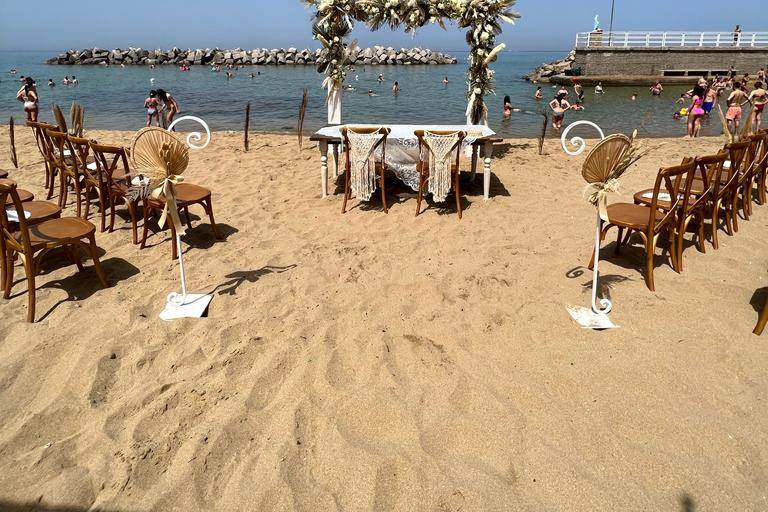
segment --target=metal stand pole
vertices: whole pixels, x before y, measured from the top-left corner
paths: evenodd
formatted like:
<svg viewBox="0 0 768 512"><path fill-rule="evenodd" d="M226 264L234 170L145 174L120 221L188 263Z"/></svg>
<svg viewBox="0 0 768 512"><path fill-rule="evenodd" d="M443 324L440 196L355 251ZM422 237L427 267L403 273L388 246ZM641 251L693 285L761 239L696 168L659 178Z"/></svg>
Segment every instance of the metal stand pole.
<svg viewBox="0 0 768 512"><path fill-rule="evenodd" d="M592 289L592 311L597 314L609 314L612 309L612 304L610 300L606 298L599 299L601 308L597 304L598 301L597 296L599 281L599 265L601 238L602 219L600 217L599 212L597 212L597 217L595 237L595 252L593 276Z"/></svg>

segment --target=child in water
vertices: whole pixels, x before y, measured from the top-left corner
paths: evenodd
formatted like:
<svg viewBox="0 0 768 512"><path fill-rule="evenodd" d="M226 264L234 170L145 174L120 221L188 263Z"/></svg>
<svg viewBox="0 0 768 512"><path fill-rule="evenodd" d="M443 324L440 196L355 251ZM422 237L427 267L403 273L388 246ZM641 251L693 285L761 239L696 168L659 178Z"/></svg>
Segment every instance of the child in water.
<svg viewBox="0 0 768 512"><path fill-rule="evenodd" d="M155 90L150 90L149 97L145 100L144 107L147 112L147 119L146 126L148 127L150 126L154 117L157 126L160 127L159 109L159 103L157 98L157 94Z"/></svg>

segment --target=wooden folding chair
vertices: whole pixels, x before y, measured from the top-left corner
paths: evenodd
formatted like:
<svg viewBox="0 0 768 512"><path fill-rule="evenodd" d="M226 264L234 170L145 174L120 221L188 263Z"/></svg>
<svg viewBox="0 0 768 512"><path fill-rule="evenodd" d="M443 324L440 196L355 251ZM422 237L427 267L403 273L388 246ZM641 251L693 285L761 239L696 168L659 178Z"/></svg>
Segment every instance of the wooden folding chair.
<svg viewBox="0 0 768 512"><path fill-rule="evenodd" d="M601 231L601 240L604 240L606 233L614 226L619 229L615 253L620 253L624 231L627 230L627 241L633 232L638 232L643 239L646 252L646 265L645 282L650 291L655 291L654 276L654 253L660 239L664 234L668 237L670 245L670 258L674 269L679 272L675 235L679 210L686 207L687 196L680 193L683 180L691 181L696 167L694 159L690 159L679 166L662 168L657 175L650 206L628 203L616 203L609 205L607 209L609 220ZM594 252L588 268L593 269L595 256ZM666 207L659 206L660 201L669 201ZM665 190L662 197L662 185Z"/></svg>
<svg viewBox="0 0 768 512"><path fill-rule="evenodd" d="M57 218L30 225L23 214L18 214L18 229L13 229L9 221L6 207L9 197L16 212L24 212L24 207L16 191L16 184L0 182L0 227L2 228L3 256L2 260L4 280L4 298L9 299L13 285L14 263L17 256L21 256L28 284L28 301L27 322L34 322L35 316L36 294L35 277L39 272L42 258L54 249L63 248L70 259L74 261L80 271L84 269L78 251L82 246L89 252L99 279L105 288L109 286L100 264L98 256L98 249L95 242L95 226L88 221L75 217Z"/></svg>
<svg viewBox="0 0 768 512"><path fill-rule="evenodd" d="M462 143L466 136L466 132L460 131L435 131L415 130L419 145L419 161L416 166L419 174L419 186L417 203L416 216L420 215L425 186L432 180L437 180L436 168L441 165L448 165L450 169L450 176L446 176L449 181L442 186L446 189L451 183L454 193L458 217L462 219L462 213L460 197L460 171L459 166ZM456 160L451 163L451 159Z"/></svg>
<svg viewBox="0 0 768 512"><path fill-rule="evenodd" d="M127 198L132 179L126 151L124 147L103 145L91 141L91 148L99 175L105 183L105 191L108 198L110 212L109 231L113 233L117 203L125 203L130 216L132 228L132 244L138 244L138 229L137 225L138 199Z"/></svg>
<svg viewBox="0 0 768 512"><path fill-rule="evenodd" d="M391 130L384 127L373 128L359 127L343 127L342 132L345 155L345 188L342 209L342 214L346 213L347 204L353 191L362 196L357 199L368 201L375 188L375 182L378 178L384 211L388 214L385 181L386 142ZM382 155L380 162L376 161L376 153L380 147Z"/></svg>

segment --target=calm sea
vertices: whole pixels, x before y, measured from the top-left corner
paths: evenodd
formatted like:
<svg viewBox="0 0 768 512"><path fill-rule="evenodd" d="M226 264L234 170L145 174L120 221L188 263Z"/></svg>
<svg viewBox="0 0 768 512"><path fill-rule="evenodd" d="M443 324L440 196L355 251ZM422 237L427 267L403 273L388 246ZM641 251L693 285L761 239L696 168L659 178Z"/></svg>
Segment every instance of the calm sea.
<svg viewBox="0 0 768 512"><path fill-rule="evenodd" d="M49 66L42 62L58 53L0 52L0 121L5 124L12 114L18 121L24 118L21 105L15 98L21 74L36 78L41 101L41 119L52 119L51 106L56 102L67 109L74 99L86 107L86 128L136 130L145 123L143 103L150 89L161 88L171 92L179 102L184 113L204 118L214 130L242 130L245 104L252 102L251 128L263 131L295 131L303 88L309 88L310 98L305 127L309 129L323 127L326 114L323 91L320 87L322 78L312 66L254 67L237 70L235 79L227 80L224 73L213 73L206 67L195 67L189 72L180 72L176 67L149 67ZM464 123L466 52L452 52L461 64L450 66L398 66L360 67L347 78L357 91L344 94L344 122L421 123L458 124ZM685 121L673 120L674 103L684 89L669 86L661 97L650 97L647 87L607 87L605 95L597 96L587 87L584 112L568 112L566 123L583 119L595 122L607 132L629 132L637 128L641 136L682 136L685 132ZM560 58L566 53L505 52L496 64L497 95L488 98L491 127L504 137L535 137L540 131L542 118L535 112L542 112L553 95L553 87L544 85L545 102L534 101L535 86L519 78L542 63ZM522 110L505 121L502 115L502 98L509 94L514 106ZM714 115L705 123L704 132L711 135L723 133L718 118ZM80 82L78 86L61 86L63 77L74 73ZM394 80L400 82L401 92L396 98L389 91ZM451 82L447 87L440 83L446 74ZM376 77L382 72L387 80L380 84ZM46 85L50 77L58 84L52 88ZM12 67L19 71L14 77L6 72ZM595 136L587 129L580 128L582 134ZM629 100L633 92L638 94L638 101ZM369 97L368 90L373 90L378 96ZM250 72L261 74L249 79Z"/></svg>

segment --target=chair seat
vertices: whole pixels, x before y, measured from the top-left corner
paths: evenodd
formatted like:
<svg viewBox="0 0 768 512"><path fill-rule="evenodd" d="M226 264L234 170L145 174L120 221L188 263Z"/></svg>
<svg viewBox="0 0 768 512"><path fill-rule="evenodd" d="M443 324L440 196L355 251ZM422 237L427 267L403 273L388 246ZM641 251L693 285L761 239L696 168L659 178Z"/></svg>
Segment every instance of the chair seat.
<svg viewBox="0 0 768 512"><path fill-rule="evenodd" d="M176 201L178 206L184 206L198 203L210 197L211 191L204 187L189 183L181 183L175 186L176 196ZM151 198L147 200L147 204L153 207L161 207L164 205L164 201Z"/></svg>
<svg viewBox="0 0 768 512"><path fill-rule="evenodd" d="M7 178L8 176L8 172L4 170L0 170L0 179Z"/></svg>
<svg viewBox="0 0 768 512"><path fill-rule="evenodd" d="M26 190L17 188L17 192L19 196L20 201L24 203L24 202L28 202L34 200L34 194Z"/></svg>
<svg viewBox="0 0 768 512"><path fill-rule="evenodd" d="M95 232L95 226L88 221L75 217L67 217L44 221L44 222L29 227L30 243L34 249L38 249L42 247L52 247L69 240L78 240L87 237ZM21 233L14 234L17 240L21 241Z"/></svg>
<svg viewBox="0 0 768 512"><path fill-rule="evenodd" d="M61 208L56 204L44 201L28 201L23 204L24 211L29 214L26 220L29 225L40 223L61 216Z"/></svg>
<svg viewBox="0 0 768 512"><path fill-rule="evenodd" d="M607 207L608 216L611 224L621 227L636 229L644 229L648 228L650 216L650 207L643 205L639 205L627 203L614 203ZM657 221L663 220L664 216L662 212L656 211L655 216Z"/></svg>

